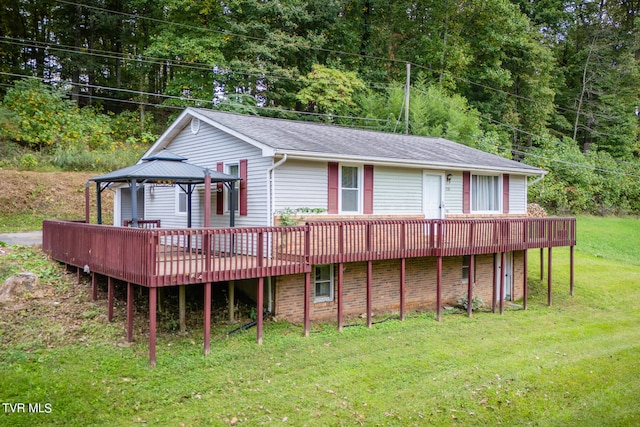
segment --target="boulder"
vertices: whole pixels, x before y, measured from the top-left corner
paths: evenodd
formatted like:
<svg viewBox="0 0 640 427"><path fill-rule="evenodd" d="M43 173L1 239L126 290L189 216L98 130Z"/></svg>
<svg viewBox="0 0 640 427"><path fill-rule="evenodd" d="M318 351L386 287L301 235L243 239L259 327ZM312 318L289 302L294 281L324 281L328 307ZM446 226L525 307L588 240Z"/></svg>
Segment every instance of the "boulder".
<svg viewBox="0 0 640 427"><path fill-rule="evenodd" d="M39 288L40 283L37 275L29 272L24 272L9 278L4 282L0 288L0 303L13 299L15 297L20 297L28 295L36 296L42 292Z"/></svg>

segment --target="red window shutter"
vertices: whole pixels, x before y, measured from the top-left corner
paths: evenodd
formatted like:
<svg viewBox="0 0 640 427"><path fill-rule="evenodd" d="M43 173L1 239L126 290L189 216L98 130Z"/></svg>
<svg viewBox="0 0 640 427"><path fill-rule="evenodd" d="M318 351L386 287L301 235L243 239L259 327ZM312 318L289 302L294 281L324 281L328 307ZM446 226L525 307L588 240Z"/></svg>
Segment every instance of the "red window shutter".
<svg viewBox="0 0 640 427"><path fill-rule="evenodd" d="M241 180L239 184L239 200L240 202L239 213L242 217L247 215L247 167L248 161L245 159L239 161L239 173Z"/></svg>
<svg viewBox="0 0 640 427"><path fill-rule="evenodd" d="M374 165L364 165L363 193L363 214L373 214L373 195Z"/></svg>
<svg viewBox="0 0 640 427"><path fill-rule="evenodd" d="M338 214L338 203L339 181L339 166L337 162L328 162L328 200L327 209L329 214Z"/></svg>
<svg viewBox="0 0 640 427"><path fill-rule="evenodd" d="M463 198L462 205L463 213L467 214L471 212L471 172L463 172Z"/></svg>
<svg viewBox="0 0 640 427"><path fill-rule="evenodd" d="M219 182L220 183L216 183L217 192L216 193L216 214L221 215L224 213L224 202L223 183ZM218 172L223 172L224 166L223 162L218 162L216 168Z"/></svg>
<svg viewBox="0 0 640 427"><path fill-rule="evenodd" d="M508 214L510 209L509 204L509 195L510 175L508 174L504 174L503 177L503 213Z"/></svg>

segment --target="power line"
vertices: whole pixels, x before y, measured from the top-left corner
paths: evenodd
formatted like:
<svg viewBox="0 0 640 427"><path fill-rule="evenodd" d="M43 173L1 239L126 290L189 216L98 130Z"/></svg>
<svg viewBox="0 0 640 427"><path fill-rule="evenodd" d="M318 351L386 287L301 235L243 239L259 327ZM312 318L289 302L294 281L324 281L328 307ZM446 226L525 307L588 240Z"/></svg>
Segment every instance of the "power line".
<svg viewBox="0 0 640 427"><path fill-rule="evenodd" d="M245 35L236 33L226 30L219 30L207 28L203 28L189 24L179 23L157 18L147 17L131 12L124 12L80 3L66 0L55 0L56 2L73 6L79 6L102 12L139 19L146 20L150 22L170 25L193 30L209 32L225 36L237 37L260 42L269 42L267 38ZM433 72L437 72L432 67L418 64L407 60L390 58L331 49L314 46L304 45L295 42L291 42L286 45L340 55L344 55L395 63L409 63L413 66ZM475 82L451 73L450 74L453 78L468 84L479 87L485 90L492 91L535 104L540 103L540 101L512 93L480 83ZM579 112L578 110L554 105L556 109L586 116L588 113ZM611 117L601 116L609 120L613 119ZM260 75L253 75L253 77L260 77ZM287 77L277 77L283 79Z"/></svg>
<svg viewBox="0 0 640 427"><path fill-rule="evenodd" d="M196 104L213 104L213 100L207 99L190 98L182 96L176 96L146 92L134 90L79 83L65 81L60 83L64 85L76 86L82 88L86 88L99 89L141 96L150 96L162 99L171 100L177 100ZM300 111L254 105L251 105L250 108L267 111L294 114L305 116L323 117L329 119L346 119L363 121L387 123L389 120L375 118L350 116ZM127 102L163 108L167 106L166 104L148 103L140 101L129 101L117 98L110 98L102 96L79 93L73 95L89 98L94 98L116 102ZM0 75L34 79L44 82L44 78L33 76L27 76L19 74L0 71ZM241 107L247 107L247 105L239 103L235 103L227 100L223 103L226 105ZM176 107L179 108L187 108L185 107ZM233 98L233 94L229 97Z"/></svg>
<svg viewBox="0 0 640 427"><path fill-rule="evenodd" d="M526 157L531 157L541 159L549 162L562 164L578 168L585 169L627 177L640 179L640 176L603 168L553 158L533 153L530 151L524 151L499 145L498 148L520 154ZM293 114L340 119L349 119L369 121L385 122L388 124L389 120L356 117L352 116L340 116L316 113L303 112L266 107L255 107L251 107L262 110ZM103 96L92 95L80 93L78 96L87 98L104 100L108 101L150 106L158 108L165 108L181 110L186 107L150 103L139 100L127 100L111 98ZM209 103L212 101L191 99L161 95L167 99L177 99L194 103L201 102ZM0 72L0 75L20 76L24 76L12 73ZM228 102L227 105L234 106L246 106L239 103ZM141 94L139 92L128 90L121 90L124 92L136 94ZM540 136L521 130L520 131L540 138ZM42 80L40 77L25 76L33 79ZM365 128L371 129L370 127L356 126L360 129ZM3 86L11 86L7 84L0 84Z"/></svg>

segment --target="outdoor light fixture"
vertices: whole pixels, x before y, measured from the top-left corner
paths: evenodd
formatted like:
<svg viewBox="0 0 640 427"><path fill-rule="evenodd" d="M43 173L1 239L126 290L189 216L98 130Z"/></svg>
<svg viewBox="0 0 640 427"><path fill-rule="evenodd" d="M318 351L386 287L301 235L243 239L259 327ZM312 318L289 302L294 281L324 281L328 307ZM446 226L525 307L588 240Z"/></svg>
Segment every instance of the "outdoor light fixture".
<svg viewBox="0 0 640 427"><path fill-rule="evenodd" d="M448 175L447 173L446 180L447 178L447 183L451 183L451 181L453 176L450 172Z"/></svg>

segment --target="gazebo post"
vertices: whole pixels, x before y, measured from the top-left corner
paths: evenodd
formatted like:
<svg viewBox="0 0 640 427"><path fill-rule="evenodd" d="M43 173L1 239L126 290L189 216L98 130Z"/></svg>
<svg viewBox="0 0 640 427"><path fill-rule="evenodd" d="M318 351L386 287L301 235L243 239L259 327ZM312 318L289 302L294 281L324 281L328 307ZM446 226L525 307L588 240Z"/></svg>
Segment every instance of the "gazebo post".
<svg viewBox="0 0 640 427"><path fill-rule="evenodd" d="M98 224L102 224L102 213L101 192L101 183L97 181L96 182L96 192L97 200L96 198L97 210L97 222Z"/></svg>
<svg viewBox="0 0 640 427"><path fill-rule="evenodd" d="M90 223L90 183L88 180L85 185L85 223Z"/></svg>
<svg viewBox="0 0 640 427"><path fill-rule="evenodd" d="M211 197L211 177L209 169L206 169L205 172L204 187L205 185L204 196L204 222L203 226L206 228L210 228L211 211L210 207Z"/></svg>
<svg viewBox="0 0 640 427"><path fill-rule="evenodd" d="M137 192L138 188L137 183L137 178L132 178L129 184L130 186L131 203L132 215L132 228L138 228L138 224L137 209L138 211L137 202Z"/></svg>

